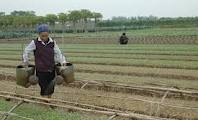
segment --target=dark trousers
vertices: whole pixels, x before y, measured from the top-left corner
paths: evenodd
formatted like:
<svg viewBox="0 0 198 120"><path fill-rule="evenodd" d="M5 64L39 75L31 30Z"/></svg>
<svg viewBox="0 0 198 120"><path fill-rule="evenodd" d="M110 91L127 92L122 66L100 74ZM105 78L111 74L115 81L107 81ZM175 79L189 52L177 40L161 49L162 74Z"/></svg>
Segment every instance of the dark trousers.
<svg viewBox="0 0 198 120"><path fill-rule="evenodd" d="M41 89L40 95L43 96L45 96L52 95L54 92L55 80L54 82L55 75L55 71L49 72L42 72L36 71L36 74L39 80L39 85Z"/></svg>

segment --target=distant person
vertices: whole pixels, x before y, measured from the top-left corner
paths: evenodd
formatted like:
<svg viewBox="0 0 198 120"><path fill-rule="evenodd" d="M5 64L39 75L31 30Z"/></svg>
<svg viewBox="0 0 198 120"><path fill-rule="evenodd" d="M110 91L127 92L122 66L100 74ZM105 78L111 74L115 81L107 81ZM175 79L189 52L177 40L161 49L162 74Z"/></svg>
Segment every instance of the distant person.
<svg viewBox="0 0 198 120"><path fill-rule="evenodd" d="M51 98L52 94L54 93L54 89L55 83L54 84L55 72L55 64L58 63L63 64L61 65L66 65L66 61L64 56L61 52L55 41L49 36L49 30L48 25L44 24L38 26L37 31L39 35L38 36L36 39L31 41L29 45L25 48L25 50L23 54L23 61L25 66L28 66L29 64L29 54L32 52L34 52L35 62L36 71L36 75L38 78L39 85L41 89L40 95L44 97Z"/></svg>
<svg viewBox="0 0 198 120"><path fill-rule="evenodd" d="M120 38L119 41L120 44L125 45L123 44L128 44L128 36L127 38L126 33L123 33Z"/></svg>

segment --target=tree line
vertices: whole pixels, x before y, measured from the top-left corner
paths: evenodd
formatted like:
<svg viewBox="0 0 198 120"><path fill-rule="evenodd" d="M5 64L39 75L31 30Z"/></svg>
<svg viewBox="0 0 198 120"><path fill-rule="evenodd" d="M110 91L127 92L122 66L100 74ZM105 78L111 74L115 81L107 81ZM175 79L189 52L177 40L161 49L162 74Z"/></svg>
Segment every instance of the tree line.
<svg viewBox="0 0 198 120"><path fill-rule="evenodd" d="M154 28L152 27L167 28L176 28L181 27L179 28L192 27L198 27L198 17L177 17L173 18L169 17L161 17L161 18L153 16L139 16L135 17L128 17L130 18L124 17L114 17L110 20L104 20L98 23L98 26L101 27L111 27L122 26L127 28L128 27L149 27Z"/></svg>
<svg viewBox="0 0 198 120"><path fill-rule="evenodd" d="M76 28L78 23L81 23L83 27L83 30L86 31L87 27L87 25L90 21L96 24L103 18L102 14L97 12L93 12L89 10L85 9L80 9L82 10L75 10L63 13L55 14L48 14L44 16L37 16L35 12L33 11L14 11L7 15L6 16L5 12L0 12L0 28L1 30L10 29L17 29L17 30L21 28L22 29L26 28L28 29L32 29L36 26L43 23L47 24L53 27L57 24L61 24L64 28L67 25L71 25L73 30L74 31L78 30Z"/></svg>
<svg viewBox="0 0 198 120"><path fill-rule="evenodd" d="M161 17L161 18L154 16L148 16L126 17L112 17L112 19L106 20L102 20L103 16L101 13L95 12L86 9L83 9L79 10L74 10L62 13L56 14L48 14L44 16L37 16L35 12L33 11L14 11L9 14L6 15L5 12L0 12L0 31L7 30L25 30L25 29L34 31L35 33L35 27L40 24L45 23L50 25L51 27L56 28L55 26L59 25L59 32L69 32L67 31L63 31L67 28L69 28L70 32L81 32L96 31L96 28L101 31L109 30L110 31L120 30L135 29L154 28L158 27L159 28L168 28L189 27L198 27L198 17L178 17L174 18L168 17ZM90 29L90 25L92 25L91 31ZM57 29L53 29L56 31L57 33Z"/></svg>

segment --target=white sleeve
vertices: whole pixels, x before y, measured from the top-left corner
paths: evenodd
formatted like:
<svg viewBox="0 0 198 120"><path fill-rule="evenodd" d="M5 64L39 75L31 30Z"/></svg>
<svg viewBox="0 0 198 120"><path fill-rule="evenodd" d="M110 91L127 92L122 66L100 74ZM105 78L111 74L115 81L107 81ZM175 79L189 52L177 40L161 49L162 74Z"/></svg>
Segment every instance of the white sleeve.
<svg viewBox="0 0 198 120"><path fill-rule="evenodd" d="M62 54L58 46L54 40L54 58L56 63L62 63L60 64L66 63L66 60L64 54Z"/></svg>
<svg viewBox="0 0 198 120"><path fill-rule="evenodd" d="M27 46L26 47L23 54L23 62L28 62L29 60L29 54L35 50L36 48L34 41L33 39L30 44Z"/></svg>

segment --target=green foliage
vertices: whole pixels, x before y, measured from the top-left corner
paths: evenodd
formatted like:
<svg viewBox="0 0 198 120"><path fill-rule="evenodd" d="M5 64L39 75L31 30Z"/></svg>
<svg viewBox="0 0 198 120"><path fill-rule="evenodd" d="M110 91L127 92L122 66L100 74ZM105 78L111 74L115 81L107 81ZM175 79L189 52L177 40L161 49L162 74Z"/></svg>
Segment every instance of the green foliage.
<svg viewBox="0 0 198 120"><path fill-rule="evenodd" d="M148 16L150 17L134 17L130 18L120 17L115 17L111 20L106 20L102 21L97 24L100 27L107 27L124 26L128 26L126 27L134 26L132 27L136 26L140 27L141 26L145 27L146 26L155 27L166 28L170 28L193 27L197 27L198 25L198 17L185 17L171 18L167 17L159 18L152 16Z"/></svg>
<svg viewBox="0 0 198 120"><path fill-rule="evenodd" d="M12 16L35 16L35 12L33 11L14 11L10 13Z"/></svg>
<svg viewBox="0 0 198 120"><path fill-rule="evenodd" d="M136 30L150 28L181 28L198 27L198 17L184 17L172 18L166 17L160 18L153 16L142 16L126 18L127 17L113 17L112 19L108 20L102 20L103 15L100 13L90 11L86 9L81 9L83 10L74 10L64 13L59 13L58 15L54 14L48 14L45 16L36 16L36 15L34 11L14 11L9 14L10 15L5 15L5 12L0 12L0 29L3 31L7 29L14 30L12 29L25 28L34 29L36 25L43 23L45 23L53 26L58 22L63 25L63 24L68 23L66 24L73 27L68 30L68 32L76 32L80 31L83 32L87 31L91 32L100 31L111 31L132 30ZM88 26L87 23L92 24L94 23L94 28L90 28L90 31L87 26ZM77 28L77 24L80 24L80 25L78 26L82 28ZM59 30L54 30L55 32ZM63 29L64 27L60 28ZM83 28L82 25L83 23Z"/></svg>
<svg viewBox="0 0 198 120"><path fill-rule="evenodd" d="M60 13L59 12L58 17L59 22L63 24L64 25L68 20L68 15L65 13Z"/></svg>
<svg viewBox="0 0 198 120"><path fill-rule="evenodd" d="M54 14L47 14L45 18L47 23L49 23L51 25L55 25L55 23L58 19L56 15Z"/></svg>

